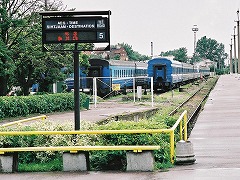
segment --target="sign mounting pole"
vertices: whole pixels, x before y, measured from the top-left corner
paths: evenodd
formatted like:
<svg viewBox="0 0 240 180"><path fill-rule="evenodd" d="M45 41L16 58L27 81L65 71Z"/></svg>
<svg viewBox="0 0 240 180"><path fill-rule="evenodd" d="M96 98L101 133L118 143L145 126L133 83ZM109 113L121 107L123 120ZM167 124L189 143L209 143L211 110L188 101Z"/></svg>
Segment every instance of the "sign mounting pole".
<svg viewBox="0 0 240 180"><path fill-rule="evenodd" d="M79 61L79 57L80 51L78 49L78 43L75 43L75 48L73 52L74 54L74 98L75 112L74 110L75 114L74 113L75 117L75 130L80 130L80 98L79 91L80 87L79 78L79 67L80 69L79 63L80 65Z"/></svg>
<svg viewBox="0 0 240 180"><path fill-rule="evenodd" d="M98 51L91 49L84 49L82 48L78 49L78 43L104 43L108 45L100 51L110 51L110 19L111 11L48 11L45 12L41 12L38 14L42 15L42 47L43 51L69 51L73 52L74 60L74 94L75 130L80 130L80 93L79 95L80 85L79 79L80 75L80 68L79 57L80 51ZM70 43L74 45L74 49L64 49L67 48L63 45L61 49L58 48L60 44L62 45L66 43ZM57 44L55 47L53 44ZM67 46L72 48L73 46Z"/></svg>

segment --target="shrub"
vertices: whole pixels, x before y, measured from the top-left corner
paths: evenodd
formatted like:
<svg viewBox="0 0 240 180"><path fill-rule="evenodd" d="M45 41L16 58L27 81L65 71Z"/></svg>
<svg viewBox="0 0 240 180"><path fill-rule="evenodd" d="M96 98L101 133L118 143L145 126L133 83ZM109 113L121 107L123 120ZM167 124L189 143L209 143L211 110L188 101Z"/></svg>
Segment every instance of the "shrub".
<svg viewBox="0 0 240 180"><path fill-rule="evenodd" d="M45 147L54 146L60 146L81 145L89 145L91 141L89 135L80 135L76 137L73 135L23 135L21 136L0 136L0 147L32 147L41 146ZM0 127L0 131L70 131L74 129L73 124L65 123L67 124L59 124L57 125L52 122L45 120L45 121L33 123L28 126L19 125L12 128L8 128ZM19 153L19 163L29 163L33 162L38 163L48 162L54 159L59 158L62 154L62 152L52 151L48 151L44 152L29 152ZM81 122L82 127L88 128L90 124L85 122Z"/></svg>
<svg viewBox="0 0 240 180"><path fill-rule="evenodd" d="M164 163L165 164L170 164L169 153L169 135L165 134L105 134L103 135L98 135L95 140L96 144L94 145L113 145L111 146L118 145L160 145L161 149L154 151L155 161L160 164ZM92 151L90 158L91 164L91 168L95 170L104 170L108 169L113 170L122 170L126 168L126 151ZM158 129L167 128L165 121L162 117L158 116L158 118L153 118L146 120L142 120L137 122L131 121L114 121L107 123L109 124L95 126L94 129L105 130L117 130L126 129L124 130L131 129Z"/></svg>
<svg viewBox="0 0 240 180"><path fill-rule="evenodd" d="M160 145L161 149L154 151L154 154L157 168L165 168L171 166L169 155L169 135L165 134L113 134L91 135L42 135L20 136L0 136L0 147L22 147L45 146L60 146L81 145L85 146L94 145L98 146L103 145L117 146L118 145ZM81 121L81 130L103 130L142 129L156 129L169 128L165 123L169 123L169 119L173 121L170 117L167 121L165 117L159 115L149 119L141 120L137 122L133 121L111 121L107 124L103 125L92 124ZM90 151L90 164L92 170L126 170L126 151ZM28 126L18 126L10 129L0 128L0 131L66 131L73 130L74 128L73 124L55 124L46 120L42 122L37 122ZM61 159L62 152L48 151L46 152L25 152L19 154L19 161L21 164L36 163L44 163L51 162L56 159ZM55 164L54 169L58 169Z"/></svg>
<svg viewBox="0 0 240 180"><path fill-rule="evenodd" d="M28 116L26 115L38 113L43 114L53 112L72 110L74 109L74 97L73 93L60 93L58 94L48 94L29 96L16 96L4 97L0 97L0 119L8 117L9 117ZM84 103L88 97L85 93L80 93L80 101L81 99L80 107L82 108Z"/></svg>

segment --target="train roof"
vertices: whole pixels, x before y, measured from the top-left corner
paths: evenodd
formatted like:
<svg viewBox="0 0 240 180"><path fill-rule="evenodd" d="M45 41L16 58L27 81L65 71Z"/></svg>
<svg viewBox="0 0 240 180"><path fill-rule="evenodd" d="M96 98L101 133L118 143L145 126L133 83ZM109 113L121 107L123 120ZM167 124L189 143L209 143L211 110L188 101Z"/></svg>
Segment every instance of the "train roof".
<svg viewBox="0 0 240 180"><path fill-rule="evenodd" d="M198 67L191 64L178 61L172 59L174 58L170 57L156 57L158 58L154 58L148 61L151 63L151 61L168 61L172 64L178 66L178 65L182 65L186 67L188 66L189 67L193 67L191 66Z"/></svg>
<svg viewBox="0 0 240 180"><path fill-rule="evenodd" d="M156 57L158 58L154 58L150 60L149 59L149 63L151 61L153 61L156 60L154 61L161 60L169 61L173 64L181 64L181 62L171 59L173 58L167 57Z"/></svg>
<svg viewBox="0 0 240 180"><path fill-rule="evenodd" d="M142 61L127 61L117 60L113 60L97 59L90 59L90 65L91 63L91 62L95 61L94 65L95 64L98 63L105 64L105 63L110 65L113 66L121 66L136 67L134 66L141 67L146 67L147 69L147 63Z"/></svg>

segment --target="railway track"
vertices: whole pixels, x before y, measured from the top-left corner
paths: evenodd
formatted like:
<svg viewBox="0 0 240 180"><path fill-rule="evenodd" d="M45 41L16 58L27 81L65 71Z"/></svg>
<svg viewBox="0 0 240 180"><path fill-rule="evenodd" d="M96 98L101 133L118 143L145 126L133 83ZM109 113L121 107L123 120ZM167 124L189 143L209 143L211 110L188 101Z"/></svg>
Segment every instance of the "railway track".
<svg viewBox="0 0 240 180"><path fill-rule="evenodd" d="M189 136L196 122L198 114L199 114L209 94L215 85L218 79L217 78L215 79L210 79L204 84L194 93L186 100L182 103L179 106L169 113L170 116L180 116L183 111L183 110L187 110L188 114L188 136Z"/></svg>

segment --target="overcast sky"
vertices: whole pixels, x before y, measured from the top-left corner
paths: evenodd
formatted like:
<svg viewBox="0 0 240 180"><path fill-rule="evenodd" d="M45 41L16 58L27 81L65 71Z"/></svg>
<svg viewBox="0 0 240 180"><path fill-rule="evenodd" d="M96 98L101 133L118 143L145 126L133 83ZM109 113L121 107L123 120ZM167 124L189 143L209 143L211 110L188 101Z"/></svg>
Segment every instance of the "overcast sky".
<svg viewBox="0 0 240 180"><path fill-rule="evenodd" d="M67 5L67 9L76 8L76 11L106 11L110 10L112 14L110 18L110 29L111 45L123 42L132 45L133 49L141 54L147 55L151 56L151 42L153 42L154 55L159 55L162 51L166 51L186 47L188 51L188 55L191 56L193 52L194 40L194 36L191 28L196 24L199 29L197 33L197 40L204 36L218 41L218 43L224 43L226 52L229 53L231 39L233 32L233 28L236 24L237 16L236 12L240 7L240 0L63 0L64 5Z"/></svg>

